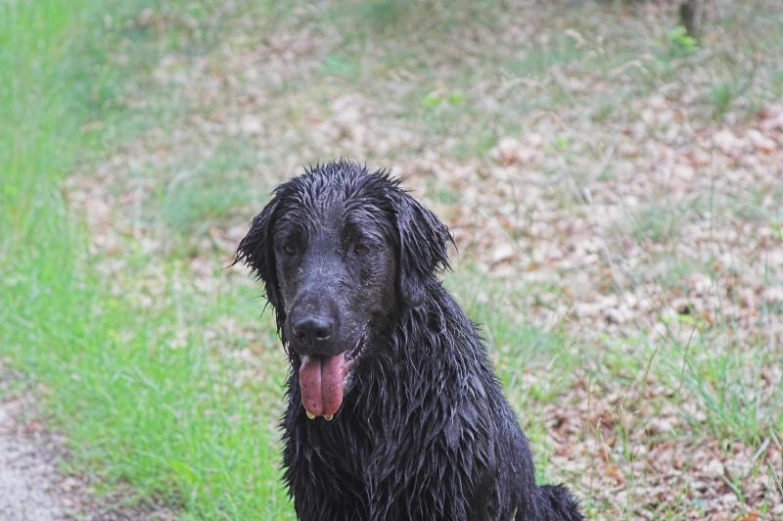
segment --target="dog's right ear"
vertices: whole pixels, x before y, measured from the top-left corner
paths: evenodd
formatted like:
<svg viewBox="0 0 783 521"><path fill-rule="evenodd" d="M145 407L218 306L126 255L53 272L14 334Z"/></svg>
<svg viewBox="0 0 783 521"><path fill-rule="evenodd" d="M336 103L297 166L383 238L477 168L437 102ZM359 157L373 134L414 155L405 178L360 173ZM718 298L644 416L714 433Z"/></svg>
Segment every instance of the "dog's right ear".
<svg viewBox="0 0 783 521"><path fill-rule="evenodd" d="M235 254L233 264L241 262L250 267L253 272L264 284L266 298L275 310L279 309L280 296L277 281L276 266L272 230L275 218L275 212L278 206L279 199L276 195L253 220L247 234L241 241Z"/></svg>
<svg viewBox="0 0 783 521"><path fill-rule="evenodd" d="M399 234L399 287L401 296L409 306L416 307L422 304L426 295L425 290L428 280L441 270L449 268L447 244L454 241L445 224L440 221L435 214L404 191L398 188L395 208L397 229Z"/></svg>

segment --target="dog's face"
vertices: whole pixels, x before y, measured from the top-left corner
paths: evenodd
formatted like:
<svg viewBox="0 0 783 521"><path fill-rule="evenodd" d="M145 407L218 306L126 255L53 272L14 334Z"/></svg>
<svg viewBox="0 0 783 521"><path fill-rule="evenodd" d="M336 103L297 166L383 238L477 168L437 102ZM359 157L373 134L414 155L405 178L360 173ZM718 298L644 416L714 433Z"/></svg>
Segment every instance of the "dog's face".
<svg viewBox="0 0 783 521"><path fill-rule="evenodd" d="M396 308L395 278L397 265L389 220L371 199L338 191L317 194L318 200L310 198L292 198L272 227L279 306L284 310L283 333L290 349L300 360L299 380L304 404L309 416L323 416L330 420L340 407L354 365L364 353L372 333L386 324Z"/></svg>
<svg viewBox="0 0 783 521"><path fill-rule="evenodd" d="M353 381L352 374L360 359L369 357L402 311L423 304L426 286L439 267L446 265L445 243L450 237L446 228L434 215L398 188L397 183L381 172L372 174L352 163L340 162L317 167L277 188L274 198L254 220L237 253L237 260L247 262L264 283L268 300L275 309L279 332L297 370L303 405L309 418L323 416L330 421L337 412Z"/></svg>

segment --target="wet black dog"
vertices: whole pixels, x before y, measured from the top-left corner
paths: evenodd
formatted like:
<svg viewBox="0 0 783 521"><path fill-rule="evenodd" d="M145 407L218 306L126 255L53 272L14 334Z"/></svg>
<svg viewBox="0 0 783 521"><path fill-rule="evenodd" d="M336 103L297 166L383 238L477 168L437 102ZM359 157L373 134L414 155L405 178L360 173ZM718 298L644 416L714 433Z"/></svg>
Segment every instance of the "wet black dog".
<svg viewBox="0 0 783 521"><path fill-rule="evenodd" d="M283 420L285 477L300 521L462 521L583 520L576 504L562 486L536 486L529 445L503 395L475 326L437 280L437 273L448 266L447 245L452 236L436 216L403 191L385 172L370 173L358 164L342 161L315 167L275 189L274 198L253 221L249 232L239 245L236 260L248 264L265 285L267 299L276 312L278 330L293 367L288 382L289 407Z"/></svg>

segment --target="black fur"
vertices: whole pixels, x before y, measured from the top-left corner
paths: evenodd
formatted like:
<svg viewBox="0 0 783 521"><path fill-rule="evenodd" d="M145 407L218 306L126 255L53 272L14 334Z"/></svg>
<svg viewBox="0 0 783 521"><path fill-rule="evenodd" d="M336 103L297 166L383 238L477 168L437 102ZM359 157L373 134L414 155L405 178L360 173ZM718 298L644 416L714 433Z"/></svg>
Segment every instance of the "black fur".
<svg viewBox="0 0 783 521"><path fill-rule="evenodd" d="M342 161L314 167L277 188L273 199L254 220L235 257L250 266L265 285L266 296L276 313L277 325L292 365L288 383L288 408L283 420L285 478L300 521L582 521L577 504L562 486L535 486L533 463L527 442L495 376L476 328L437 279L438 272L448 266L447 245L452 236L436 216L402 190L397 182L382 171L371 173L357 164ZM328 302L341 326L339 350L363 342L346 383L343 405L330 423L323 418L308 419L302 404L298 372L304 347L291 345L287 313L297 313L295 304L314 291ZM277 239L296 243L284 260ZM307 272L314 266L323 271L318 282L307 282ZM359 227L359 239L341 231L350 222ZM371 245L369 249L355 246L363 241Z"/></svg>

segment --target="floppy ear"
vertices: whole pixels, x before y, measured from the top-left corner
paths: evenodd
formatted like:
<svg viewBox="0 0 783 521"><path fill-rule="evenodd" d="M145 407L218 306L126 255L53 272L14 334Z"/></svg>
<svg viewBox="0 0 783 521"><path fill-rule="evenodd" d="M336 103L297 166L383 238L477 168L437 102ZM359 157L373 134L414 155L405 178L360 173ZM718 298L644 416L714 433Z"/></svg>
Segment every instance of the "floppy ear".
<svg viewBox="0 0 783 521"><path fill-rule="evenodd" d="M394 208L399 236L399 283L400 293L405 302L412 307L417 307L422 304L426 295L426 287L429 281L435 277L436 273L449 267L446 244L454 241L446 226L428 209L405 192L401 191Z"/></svg>
<svg viewBox="0 0 783 521"><path fill-rule="evenodd" d="M253 220L247 234L241 241L235 254L233 265L240 262L249 266L253 272L263 283L265 287L265 294L268 301L277 312L278 328L280 321L280 296L277 282L276 265L272 232L272 226L276 217L275 212L278 206L279 199L276 195Z"/></svg>

